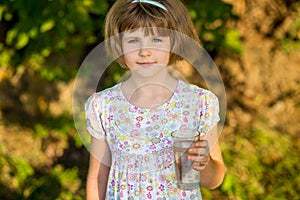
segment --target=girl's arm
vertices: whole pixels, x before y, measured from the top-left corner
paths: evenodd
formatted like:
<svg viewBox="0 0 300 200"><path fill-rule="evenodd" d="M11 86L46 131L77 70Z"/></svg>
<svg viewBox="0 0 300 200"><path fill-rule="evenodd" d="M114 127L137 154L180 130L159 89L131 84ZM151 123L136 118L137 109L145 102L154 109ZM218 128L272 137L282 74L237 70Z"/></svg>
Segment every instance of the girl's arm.
<svg viewBox="0 0 300 200"><path fill-rule="evenodd" d="M105 198L107 184L109 173L110 167L110 151L108 146L106 142L101 140L96 139L92 139L91 153L88 174L87 178L86 195L86 199L89 200L104 200Z"/></svg>
<svg viewBox="0 0 300 200"><path fill-rule="evenodd" d="M205 187L209 189L214 189L221 185L222 182L225 174L226 170L222 157L219 142L216 143L216 144L209 154L210 158L210 159L206 166L203 170L200 171L200 184Z"/></svg>
<svg viewBox="0 0 300 200"><path fill-rule="evenodd" d="M194 166L194 169L200 171L200 184L205 187L209 189L213 189L219 186L223 181L223 180L226 170L223 160L221 152L220 145L218 141L218 137L217 124L207 136L204 137L205 141L201 141L196 143L194 148L189 149L189 152L193 154L199 154L200 152L203 154L203 148L207 148L206 154L199 157L199 155L188 158L192 161L200 163L200 166ZM202 164L205 163L204 165Z"/></svg>

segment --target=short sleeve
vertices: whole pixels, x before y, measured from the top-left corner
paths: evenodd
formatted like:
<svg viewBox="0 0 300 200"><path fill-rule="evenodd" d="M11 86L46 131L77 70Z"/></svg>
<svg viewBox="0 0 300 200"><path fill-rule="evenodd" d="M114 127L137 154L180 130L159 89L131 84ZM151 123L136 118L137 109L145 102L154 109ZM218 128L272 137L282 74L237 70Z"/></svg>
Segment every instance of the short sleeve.
<svg viewBox="0 0 300 200"><path fill-rule="evenodd" d="M216 95L209 91L206 91L199 105L200 105L200 124L199 129L200 131L205 133L206 134L211 130L213 129L216 124L220 121L219 112L219 102L217 97L216 96Z"/></svg>
<svg viewBox="0 0 300 200"><path fill-rule="evenodd" d="M101 99L96 97L101 97L94 94L93 95L89 97L85 104L85 112L87 125L87 129L90 134L95 138L100 139L104 139L105 137L105 133L102 126L101 113L101 106L100 108L98 101Z"/></svg>

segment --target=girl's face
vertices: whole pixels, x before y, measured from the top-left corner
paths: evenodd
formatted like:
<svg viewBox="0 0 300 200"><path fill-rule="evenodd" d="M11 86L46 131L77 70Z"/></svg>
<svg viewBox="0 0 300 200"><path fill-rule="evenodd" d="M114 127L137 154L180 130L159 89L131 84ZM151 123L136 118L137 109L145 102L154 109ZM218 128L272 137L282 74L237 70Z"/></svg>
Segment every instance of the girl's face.
<svg viewBox="0 0 300 200"><path fill-rule="evenodd" d="M170 42L170 38L167 36L160 36L157 34L150 34L146 37L143 29L138 29L131 32L127 32L122 35L122 48L124 56L123 56L125 63L129 69L133 72L137 72L143 76L149 76L154 75L167 66L169 62L170 56L170 49L171 47Z"/></svg>

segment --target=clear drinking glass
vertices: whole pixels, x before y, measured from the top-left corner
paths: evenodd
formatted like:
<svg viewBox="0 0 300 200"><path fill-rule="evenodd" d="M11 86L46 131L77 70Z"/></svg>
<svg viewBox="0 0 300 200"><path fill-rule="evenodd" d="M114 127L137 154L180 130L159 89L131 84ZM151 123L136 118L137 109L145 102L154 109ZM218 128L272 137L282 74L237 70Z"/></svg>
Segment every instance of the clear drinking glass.
<svg viewBox="0 0 300 200"><path fill-rule="evenodd" d="M187 159L188 154L189 156L188 149L193 147L195 142L200 140L200 133L196 130L189 130L185 129L183 130L178 130L171 133L172 138L173 140L174 158L175 166L175 170L177 182L178 187L182 189L188 190L198 188L200 185L200 172L192 168L193 165L197 165L197 163L193 163Z"/></svg>

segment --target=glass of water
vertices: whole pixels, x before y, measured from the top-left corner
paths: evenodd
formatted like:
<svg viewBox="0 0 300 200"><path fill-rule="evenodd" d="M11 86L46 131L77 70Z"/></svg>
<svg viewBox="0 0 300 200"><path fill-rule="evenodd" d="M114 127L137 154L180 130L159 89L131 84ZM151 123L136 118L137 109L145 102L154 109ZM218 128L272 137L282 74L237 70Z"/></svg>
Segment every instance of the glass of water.
<svg viewBox="0 0 300 200"><path fill-rule="evenodd" d="M194 147L195 142L200 140L200 133L196 130L192 130L184 129L182 130L178 130L171 133L173 144L174 154L175 170L177 182L178 187L182 189L189 190L198 188L200 185L200 172L196 170L193 169L192 166L198 164L188 160L187 158L189 154L187 149Z"/></svg>

